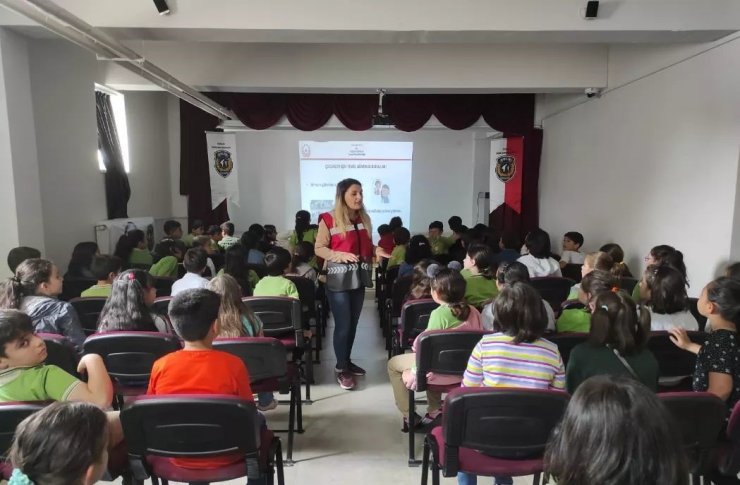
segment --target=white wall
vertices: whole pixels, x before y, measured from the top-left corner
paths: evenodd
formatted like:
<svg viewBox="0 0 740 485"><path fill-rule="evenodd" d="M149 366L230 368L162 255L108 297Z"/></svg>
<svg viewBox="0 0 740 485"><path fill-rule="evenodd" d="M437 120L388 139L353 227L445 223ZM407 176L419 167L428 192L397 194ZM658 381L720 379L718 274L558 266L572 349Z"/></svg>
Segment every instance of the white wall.
<svg viewBox="0 0 740 485"><path fill-rule="evenodd" d="M541 223L556 243L566 230L579 230L585 234L587 249L594 249L609 241L619 242L624 248L633 271L643 269L642 257L655 244L671 244L684 252L694 295L717 274L729 258L735 212L740 134L740 41L734 41L669 67L639 80L544 120L545 135L540 182ZM644 68L645 62L639 51L633 50L634 62L628 62L626 52L619 52L620 61L609 74L623 81L634 67Z"/></svg>
<svg viewBox="0 0 740 485"><path fill-rule="evenodd" d="M237 132L237 143L240 164L239 173L241 208L230 206L229 212L239 231L245 230L252 223L274 223L280 230L293 227L295 212L301 209L298 152L298 141L303 140L328 141L410 141L414 143L411 209L411 230L424 232L432 220L446 220L453 215L462 216L464 224L471 224L475 215L475 197L473 180L474 158L474 130L453 131L449 130L421 130L410 134L392 130L372 130L368 132L352 132L348 130L323 130L307 133L296 130L271 130L259 132ZM388 222L375 220L373 226ZM488 177L487 171L484 178L487 185Z"/></svg>

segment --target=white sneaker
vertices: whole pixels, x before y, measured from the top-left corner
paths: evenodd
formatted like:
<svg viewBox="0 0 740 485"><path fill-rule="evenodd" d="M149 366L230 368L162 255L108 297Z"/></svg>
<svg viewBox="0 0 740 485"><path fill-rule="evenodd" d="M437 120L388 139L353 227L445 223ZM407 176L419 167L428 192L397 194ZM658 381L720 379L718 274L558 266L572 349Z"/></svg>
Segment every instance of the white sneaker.
<svg viewBox="0 0 740 485"><path fill-rule="evenodd" d="M278 405L278 401L274 399L270 402L270 403L264 406L257 404L256 408L261 411L267 411L275 409Z"/></svg>

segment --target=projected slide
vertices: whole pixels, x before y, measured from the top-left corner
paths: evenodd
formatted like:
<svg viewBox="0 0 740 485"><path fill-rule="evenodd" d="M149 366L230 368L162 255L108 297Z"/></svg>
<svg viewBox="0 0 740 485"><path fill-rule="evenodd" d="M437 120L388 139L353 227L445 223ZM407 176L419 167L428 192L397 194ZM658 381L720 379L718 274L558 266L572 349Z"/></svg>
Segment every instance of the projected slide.
<svg viewBox="0 0 740 485"><path fill-rule="evenodd" d="M387 223L393 216L401 216L406 227L410 227L410 196L413 148L413 142L327 142L299 141L299 148L302 208L311 212L312 222L317 223L319 214L333 209L337 182L347 178L355 178L363 184L364 202L373 223L374 232L373 237L377 239L376 229L380 224Z"/></svg>

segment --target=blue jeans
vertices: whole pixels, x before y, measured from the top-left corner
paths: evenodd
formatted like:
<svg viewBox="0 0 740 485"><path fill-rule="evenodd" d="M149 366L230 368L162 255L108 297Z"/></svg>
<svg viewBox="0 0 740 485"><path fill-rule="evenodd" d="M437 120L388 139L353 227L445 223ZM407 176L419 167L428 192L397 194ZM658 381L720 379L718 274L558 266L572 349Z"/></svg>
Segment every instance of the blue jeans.
<svg viewBox="0 0 740 485"><path fill-rule="evenodd" d="M477 485L477 475L467 473L463 472L458 472L457 478L458 482L458 485ZM494 477L494 481L496 485L513 485L513 481L512 477Z"/></svg>
<svg viewBox="0 0 740 485"><path fill-rule="evenodd" d="M347 370L350 362L351 354L357 327L364 300L365 287L363 287L353 290L337 292L327 290L327 296L330 308L334 318L334 322L335 326L334 330L333 343L337 363L336 368L340 370Z"/></svg>
<svg viewBox="0 0 740 485"><path fill-rule="evenodd" d="M259 392L261 393L257 393L258 399L258 404L263 407L269 405L274 400L274 396L272 392Z"/></svg>

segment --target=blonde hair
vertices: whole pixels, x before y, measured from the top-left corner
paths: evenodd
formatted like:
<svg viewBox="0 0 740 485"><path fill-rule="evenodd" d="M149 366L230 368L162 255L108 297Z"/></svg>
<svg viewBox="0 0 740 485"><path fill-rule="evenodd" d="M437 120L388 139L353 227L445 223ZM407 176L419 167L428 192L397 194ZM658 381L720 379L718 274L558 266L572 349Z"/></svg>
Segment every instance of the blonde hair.
<svg viewBox="0 0 740 485"><path fill-rule="evenodd" d="M346 227L352 224L349 215L349 210L344 199L346 193L352 185L356 185L363 186L360 182L354 179L344 179L337 184L334 208L332 212L332 217L334 221L334 225L344 236L346 233ZM363 204L358 212L361 220L369 235L372 234L371 220Z"/></svg>
<svg viewBox="0 0 740 485"><path fill-rule="evenodd" d="M249 336L242 323L242 316L245 315L250 322L254 322L255 318L253 314L244 304L241 299L242 295L241 288L235 279L230 275L226 274L222 274L209 281L207 288L221 295L221 302L217 320L219 328L218 337L244 337ZM257 337L258 329L254 329L253 335Z"/></svg>
<svg viewBox="0 0 740 485"><path fill-rule="evenodd" d="M584 263L593 270L611 271L614 265L614 262L612 258L607 252L598 251L587 254L584 259Z"/></svg>

